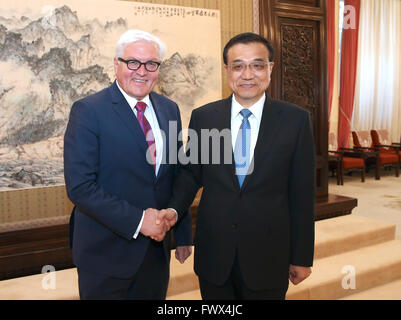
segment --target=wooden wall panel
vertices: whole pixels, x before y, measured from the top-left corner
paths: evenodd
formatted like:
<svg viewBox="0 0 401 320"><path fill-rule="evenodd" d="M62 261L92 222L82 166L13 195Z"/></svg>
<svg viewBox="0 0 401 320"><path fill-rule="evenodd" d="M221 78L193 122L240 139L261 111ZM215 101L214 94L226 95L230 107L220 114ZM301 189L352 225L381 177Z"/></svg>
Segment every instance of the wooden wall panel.
<svg viewBox="0 0 401 320"><path fill-rule="evenodd" d="M311 7L320 7L320 2L322 1L316 0L278 0L277 3L280 4L287 4L291 6L296 5L301 5Z"/></svg>
<svg viewBox="0 0 401 320"><path fill-rule="evenodd" d="M2 191L0 193L0 233L2 229L1 226L8 223L15 223L32 220L58 217L62 217L70 214L73 206L68 199L64 185L58 185L60 186L46 187L42 187L27 189L22 189Z"/></svg>
<svg viewBox="0 0 401 320"><path fill-rule="evenodd" d="M275 65L272 75L272 81L269 90L271 95L275 98L285 100L296 104L308 110L312 116L317 158L317 176L316 180L318 197L328 197L328 169L327 165L328 119L327 111L328 107L327 60L326 5L325 0L296 0L292 1L278 0L260 0L259 4L260 20L260 33L272 42L275 52Z"/></svg>
<svg viewBox="0 0 401 320"><path fill-rule="evenodd" d="M68 224L57 225L7 232L0 232L0 280L24 276L41 273L43 266L50 265L59 270L74 267L72 260L72 254L69 245L69 229Z"/></svg>

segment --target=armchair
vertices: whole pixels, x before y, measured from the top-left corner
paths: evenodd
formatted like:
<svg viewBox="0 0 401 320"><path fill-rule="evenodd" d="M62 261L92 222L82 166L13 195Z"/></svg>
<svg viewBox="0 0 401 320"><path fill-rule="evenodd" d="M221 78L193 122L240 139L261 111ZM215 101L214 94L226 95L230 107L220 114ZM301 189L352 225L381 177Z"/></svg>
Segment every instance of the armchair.
<svg viewBox="0 0 401 320"><path fill-rule="evenodd" d="M361 181L364 182L365 180L365 157L363 152L356 150L348 148L338 148L337 138L334 133L330 132L329 135L329 145L328 150L329 154L328 156L329 168L332 172L336 171L337 181L337 185L343 185L344 183L343 175L346 170L350 170L355 169L361 172Z"/></svg>
<svg viewBox="0 0 401 320"><path fill-rule="evenodd" d="M354 149L364 151L366 157L366 161L367 165L374 163L375 165L375 176L376 180L380 180L380 168L383 167L391 166L395 167L395 173L397 178L399 175L399 168L398 164L399 162L398 157L396 154L380 152L378 148L375 148L369 131L365 130L360 131L352 131L352 134L354 146Z"/></svg>
<svg viewBox="0 0 401 320"><path fill-rule="evenodd" d="M396 154L398 157L398 161L400 165L401 161L401 144L399 143L392 143L390 137L388 130L384 129L380 129L382 130L371 130L370 132L374 147L379 150L379 152L385 153Z"/></svg>

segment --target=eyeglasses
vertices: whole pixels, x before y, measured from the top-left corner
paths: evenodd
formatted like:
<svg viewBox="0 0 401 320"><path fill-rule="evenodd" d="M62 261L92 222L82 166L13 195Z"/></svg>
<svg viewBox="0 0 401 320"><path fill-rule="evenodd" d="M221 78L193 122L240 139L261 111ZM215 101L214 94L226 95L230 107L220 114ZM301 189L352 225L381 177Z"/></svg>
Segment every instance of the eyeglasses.
<svg viewBox="0 0 401 320"><path fill-rule="evenodd" d="M141 68L142 65L144 65L146 70L149 72L155 72L159 67L161 63L160 62L152 61L141 62L137 60L134 59L130 60L125 60L119 57L118 60L127 64L128 69L135 71L136 71Z"/></svg>
<svg viewBox="0 0 401 320"><path fill-rule="evenodd" d="M232 72L236 72L240 73L246 70L248 66L252 72L261 72L266 71L267 67L271 65L271 62L261 61L256 61L248 64L241 62L228 64L228 66Z"/></svg>

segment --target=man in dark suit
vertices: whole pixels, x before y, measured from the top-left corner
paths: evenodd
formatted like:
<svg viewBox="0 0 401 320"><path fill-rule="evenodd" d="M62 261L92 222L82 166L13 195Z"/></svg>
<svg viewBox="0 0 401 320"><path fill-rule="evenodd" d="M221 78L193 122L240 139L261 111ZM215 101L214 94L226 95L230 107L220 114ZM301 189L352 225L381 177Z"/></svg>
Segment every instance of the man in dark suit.
<svg viewBox="0 0 401 320"><path fill-rule="evenodd" d="M78 271L80 299L165 299L169 279L170 243L169 229L176 221L169 221L166 217L158 216L158 209L166 207L172 193L172 185L178 169L177 165L166 163L169 158L169 122L174 121L181 128L180 112L176 103L152 91L158 79L159 65L166 51L164 44L151 34L137 30L129 30L123 34L117 44L114 62L116 81L109 87L74 103L72 107L64 141L64 162L66 189L69 197L75 205L71 220L73 259ZM174 227L174 236L177 247L176 255L182 264L191 252L191 219L189 215Z"/></svg>
<svg viewBox="0 0 401 320"><path fill-rule="evenodd" d="M306 110L286 102L272 99L265 92L269 85L273 62L273 49L268 41L257 34L248 33L238 35L229 41L224 49L223 55L228 82L233 92L229 98L211 103L194 110L191 116L187 148L190 163L183 166L175 182L172 199L167 207L175 209L180 217L184 216L198 189L204 187L199 205L194 243L195 248L194 269L199 278L202 299L284 299L288 286L288 278L296 285L310 275L313 259L314 243L315 169L314 142L309 114Z"/></svg>

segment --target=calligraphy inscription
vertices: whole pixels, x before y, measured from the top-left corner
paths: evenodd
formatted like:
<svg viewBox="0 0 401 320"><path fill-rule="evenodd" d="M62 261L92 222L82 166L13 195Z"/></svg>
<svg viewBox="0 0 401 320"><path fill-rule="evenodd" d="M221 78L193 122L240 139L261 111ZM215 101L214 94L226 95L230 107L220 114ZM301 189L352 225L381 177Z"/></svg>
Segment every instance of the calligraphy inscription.
<svg viewBox="0 0 401 320"><path fill-rule="evenodd" d="M184 18L194 16L206 17L219 18L217 11L185 7L158 6L140 5L134 5L134 15L139 15L143 16L146 15L150 15L162 17L180 17Z"/></svg>

